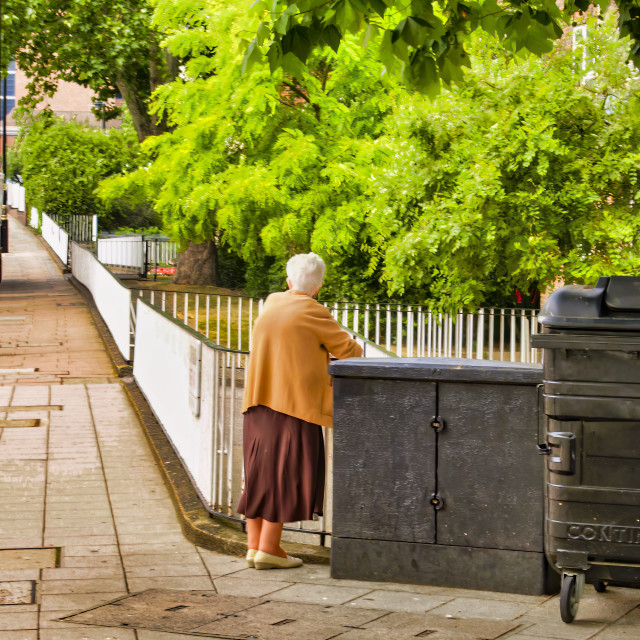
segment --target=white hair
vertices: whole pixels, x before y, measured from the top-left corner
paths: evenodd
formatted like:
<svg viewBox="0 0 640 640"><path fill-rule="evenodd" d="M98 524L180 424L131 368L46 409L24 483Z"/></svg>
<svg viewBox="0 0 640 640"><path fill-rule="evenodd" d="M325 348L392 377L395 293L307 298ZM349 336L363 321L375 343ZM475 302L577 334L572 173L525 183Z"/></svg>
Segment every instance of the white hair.
<svg viewBox="0 0 640 640"><path fill-rule="evenodd" d="M314 295L321 286L326 272L326 266L321 257L314 253L298 254L289 259L286 266L287 275L292 284L292 288L302 292L310 296Z"/></svg>

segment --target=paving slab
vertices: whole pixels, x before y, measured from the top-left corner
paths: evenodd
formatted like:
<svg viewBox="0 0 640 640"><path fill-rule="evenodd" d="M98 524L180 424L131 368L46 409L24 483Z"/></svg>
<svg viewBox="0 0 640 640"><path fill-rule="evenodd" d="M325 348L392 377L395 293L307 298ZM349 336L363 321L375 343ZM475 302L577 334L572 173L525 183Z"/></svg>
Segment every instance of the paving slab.
<svg viewBox="0 0 640 640"><path fill-rule="evenodd" d="M145 578L138 578L128 577L128 583L130 591L143 591L151 589L169 589L194 591L211 589L213 588L212 579L208 576L197 575L195 576L157 577Z"/></svg>
<svg viewBox="0 0 640 640"><path fill-rule="evenodd" d="M433 610L451 601L451 598L446 596L417 594L408 592L375 590L368 593L349 602L349 606L354 607L360 607L390 611L400 611L422 613Z"/></svg>
<svg viewBox="0 0 640 640"><path fill-rule="evenodd" d="M41 597L41 611L56 611L63 610L69 612L76 612L85 610L91 607L99 606L102 603L111 601L122 597L127 594L120 591L111 593L98 593L66 594L43 594Z"/></svg>
<svg viewBox="0 0 640 640"><path fill-rule="evenodd" d="M520 621L524 630L516 635L516 637L525 636L542 637L546 640L589 640L594 637L597 633L605 628L605 624L583 621L575 621L569 625L562 622L558 613L557 617L551 618L542 622L530 624L530 620L524 619Z"/></svg>
<svg viewBox="0 0 640 640"><path fill-rule="evenodd" d="M58 551L54 548L15 548L13 549L0 549L0 568L3 570L18 570L48 568L55 567L57 563L57 557Z"/></svg>
<svg viewBox="0 0 640 640"><path fill-rule="evenodd" d="M0 581L0 605L28 605L35 603L36 591L36 581L32 580L22 580L18 581Z"/></svg>
<svg viewBox="0 0 640 640"><path fill-rule="evenodd" d="M127 586L123 577L111 577L107 578L103 577L96 577L88 579L43 579L42 590L42 594L84 594L114 592L126 592Z"/></svg>
<svg viewBox="0 0 640 640"><path fill-rule="evenodd" d="M108 629L85 628L81 629L45 629L40 632L39 640L135 640L135 632L124 629Z"/></svg>
<svg viewBox="0 0 640 640"><path fill-rule="evenodd" d="M122 567L122 559L120 555L103 555L101 556L87 556L63 557L61 561L61 566L66 568L117 567Z"/></svg>
<svg viewBox="0 0 640 640"><path fill-rule="evenodd" d="M456 598L434 610L433 613L443 616L451 616L455 618L468 617L481 617L504 620L513 620L519 618L534 609L534 605L517 603L518 602L502 602L495 600L490 601L471 598Z"/></svg>
<svg viewBox="0 0 640 640"><path fill-rule="evenodd" d="M3 612L0 613L0 632L8 631L27 630L38 630L38 612Z"/></svg>
<svg viewBox="0 0 640 640"><path fill-rule="evenodd" d="M29 630L5 630L1 632L1 636L2 640L38 640L38 630L27 631Z"/></svg>
<svg viewBox="0 0 640 640"><path fill-rule="evenodd" d="M209 577L209 574L202 562L198 563L194 562L193 564L171 564L169 565L159 564L135 566L126 569L127 578L146 578L167 577L204 576Z"/></svg>
<svg viewBox="0 0 640 640"><path fill-rule="evenodd" d="M518 622L472 617L457 618L437 615L433 613L423 614L394 612L381 617L364 625L368 630L386 631L389 637L395 637L398 633L407 634L412 637L440 637L435 633L426 633L429 631L444 635L449 635L487 640L495 640L520 626Z"/></svg>
<svg viewBox="0 0 640 640"><path fill-rule="evenodd" d="M159 568L163 566L172 565L184 566L193 565L200 572L203 562L200 556L195 549L188 553L156 554L128 554L122 557L123 564L128 569L136 567L146 567ZM233 558L233 560L239 561L239 559Z"/></svg>
<svg viewBox="0 0 640 640"><path fill-rule="evenodd" d="M40 577L40 571L36 569L16 570L6 570L0 567L0 582L23 581L29 581L38 580Z"/></svg>
<svg viewBox="0 0 640 640"><path fill-rule="evenodd" d="M120 578L123 574L123 569L119 566L115 567L102 567L80 568L70 568L62 567L51 569L46 569L42 571L42 580L45 582L63 580L81 580L103 578Z"/></svg>
<svg viewBox="0 0 640 640"><path fill-rule="evenodd" d="M640 627L630 628L624 627L617 625L613 625L593 636L593 640L637 640L640 636Z"/></svg>
<svg viewBox="0 0 640 640"><path fill-rule="evenodd" d="M185 632L209 623L218 618L233 615L260 602L256 598L220 596L213 591L180 591L159 589L148 591L118 600L82 613L67 617L64 621L77 623L110 626L127 626L131 628L143 628Z"/></svg>
<svg viewBox="0 0 640 640"><path fill-rule="evenodd" d="M291 582L268 581L270 582L231 577L214 578L213 583L217 593L227 595L245 595L254 597L269 596L282 589L292 586Z"/></svg>
<svg viewBox="0 0 640 640"><path fill-rule="evenodd" d="M269 599L282 601L326 605L333 605L342 604L357 599L369 592L369 589L359 589L351 587L343 587L339 586L331 587L327 587L323 585L311 585L302 583L298 583L270 595ZM295 580L294 571L289 569L290 580Z"/></svg>

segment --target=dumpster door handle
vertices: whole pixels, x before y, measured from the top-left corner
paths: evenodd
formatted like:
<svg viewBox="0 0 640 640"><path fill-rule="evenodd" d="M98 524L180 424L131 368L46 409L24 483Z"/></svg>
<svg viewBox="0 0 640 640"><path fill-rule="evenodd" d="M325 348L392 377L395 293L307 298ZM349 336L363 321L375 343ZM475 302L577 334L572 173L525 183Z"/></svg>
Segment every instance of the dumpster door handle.
<svg viewBox="0 0 640 640"><path fill-rule="evenodd" d="M575 473L576 449L576 435L570 432L550 432L547 436L548 441L547 446L549 458L548 463L549 471L556 473L569 475Z"/></svg>

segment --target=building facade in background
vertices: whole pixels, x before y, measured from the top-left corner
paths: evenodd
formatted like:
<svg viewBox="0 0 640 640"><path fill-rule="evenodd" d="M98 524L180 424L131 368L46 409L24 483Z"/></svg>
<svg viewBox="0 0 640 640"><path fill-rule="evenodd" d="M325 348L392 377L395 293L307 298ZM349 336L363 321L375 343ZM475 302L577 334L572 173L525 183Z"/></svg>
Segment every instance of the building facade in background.
<svg viewBox="0 0 640 640"><path fill-rule="evenodd" d="M94 91L69 82L59 81L57 93L51 98L47 98L37 107L36 112L41 110L48 105L55 114L69 120L74 120L96 127L102 127L100 119L92 112L94 97ZM11 61L7 78L7 138L8 146L11 146L18 133L18 125L15 119L16 107L20 99L27 94L27 85L29 81L25 73L16 67L15 63ZM115 120L106 123L107 128L120 126L120 120ZM3 96L3 91L0 90L0 118L2 113L1 109Z"/></svg>

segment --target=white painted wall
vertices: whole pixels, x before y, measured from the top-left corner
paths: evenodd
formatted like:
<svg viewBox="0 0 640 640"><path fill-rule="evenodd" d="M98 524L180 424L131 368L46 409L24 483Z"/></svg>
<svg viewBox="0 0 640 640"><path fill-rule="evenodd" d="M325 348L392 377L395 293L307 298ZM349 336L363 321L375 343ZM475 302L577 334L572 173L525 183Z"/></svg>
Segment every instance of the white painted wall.
<svg viewBox="0 0 640 640"><path fill-rule="evenodd" d="M7 203L10 207L24 211L25 191L24 187L17 182L7 181Z"/></svg>
<svg viewBox="0 0 640 640"><path fill-rule="evenodd" d="M83 284L91 293L98 309L109 329L121 353L126 360L131 360L131 348L130 319L132 295L130 290L123 286L97 259L91 252L81 247L77 243L72 243L72 272L75 278Z"/></svg>
<svg viewBox="0 0 640 640"><path fill-rule="evenodd" d="M68 266L69 237L67 233L54 222L43 212L41 229L43 238L49 245L64 264Z"/></svg>
<svg viewBox="0 0 640 640"><path fill-rule="evenodd" d="M189 470L199 490L208 502L212 503L212 478L214 407L213 394L216 353L214 349L196 337L195 333L173 319L153 308L141 299L137 299L134 372L136 381L180 456ZM201 349L200 406L198 415L194 414L192 397L196 380L190 355L194 350Z"/></svg>
<svg viewBox="0 0 640 640"><path fill-rule="evenodd" d="M38 230L40 226L39 213L35 207L31 207L28 223L31 228Z"/></svg>

